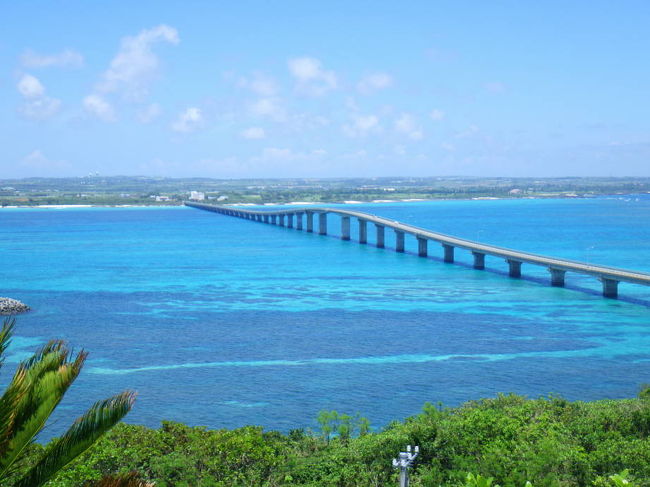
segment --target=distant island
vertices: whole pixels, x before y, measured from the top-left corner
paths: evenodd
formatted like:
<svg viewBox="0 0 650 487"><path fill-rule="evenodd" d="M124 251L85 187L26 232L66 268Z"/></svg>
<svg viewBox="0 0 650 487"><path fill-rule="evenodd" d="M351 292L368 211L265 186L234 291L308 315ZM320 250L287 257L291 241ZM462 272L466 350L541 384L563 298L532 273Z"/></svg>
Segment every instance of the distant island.
<svg viewBox="0 0 650 487"><path fill-rule="evenodd" d="M51 178L0 179L0 207L15 206L80 205L85 206L178 205L188 199L225 204L318 203L384 202L418 200L512 198L561 198L590 197L609 194L627 194L650 193L650 178L620 177L509 178L463 177L425 177L259 179L162 178L138 176L110 176L89 175L85 177Z"/></svg>

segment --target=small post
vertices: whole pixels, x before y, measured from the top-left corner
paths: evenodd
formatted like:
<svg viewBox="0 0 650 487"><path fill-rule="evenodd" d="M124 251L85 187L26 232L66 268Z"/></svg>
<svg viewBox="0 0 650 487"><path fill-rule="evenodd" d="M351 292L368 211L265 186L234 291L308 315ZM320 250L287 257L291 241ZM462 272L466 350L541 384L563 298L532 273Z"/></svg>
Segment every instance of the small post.
<svg viewBox="0 0 650 487"><path fill-rule="evenodd" d="M409 487L409 482L408 469L412 464L415 459L419 453L419 446L414 446L414 453L412 453L411 445L407 445L407 452L400 452L398 458L392 460L392 464L394 468L399 468L400 470L399 482L400 487Z"/></svg>
<svg viewBox="0 0 650 487"><path fill-rule="evenodd" d="M402 253L405 251L404 238L404 232L399 231L395 229L396 245L396 252L398 252Z"/></svg>
<svg viewBox="0 0 650 487"><path fill-rule="evenodd" d="M619 281L612 279L601 277L602 284L603 290L603 296L607 298L618 298L618 287Z"/></svg>
<svg viewBox="0 0 650 487"><path fill-rule="evenodd" d="M367 242L367 221L363 219L358 219L359 233L359 243L364 244L368 243Z"/></svg>
<svg viewBox="0 0 650 487"><path fill-rule="evenodd" d="M327 233L327 213L322 212L324 213L319 213L319 235L326 235Z"/></svg>
<svg viewBox="0 0 650 487"><path fill-rule="evenodd" d="M473 251L472 253L474 258L474 263L473 265L474 269L481 270L485 269L485 254L480 252Z"/></svg>
<svg viewBox="0 0 650 487"><path fill-rule="evenodd" d="M454 261L454 247L451 245L446 244L442 244L444 251L444 262L447 263L453 263Z"/></svg>
<svg viewBox="0 0 650 487"><path fill-rule="evenodd" d="M421 257L427 257L427 239L422 237L416 237L418 242L418 255Z"/></svg>
<svg viewBox="0 0 650 487"><path fill-rule="evenodd" d="M514 260L508 259L506 260L509 265L509 276L514 278L518 278L521 277L521 266L522 262Z"/></svg>
<svg viewBox="0 0 650 487"><path fill-rule="evenodd" d="M384 226L379 224L375 224L376 230L376 246L379 248L384 248L385 246L385 228Z"/></svg>
<svg viewBox="0 0 650 487"><path fill-rule="evenodd" d="M346 216L342 216L341 219L341 239L344 240L350 240L350 217Z"/></svg>
<svg viewBox="0 0 650 487"><path fill-rule="evenodd" d="M551 274L551 285L555 287L564 287L565 283L565 277L566 271L564 270L550 267L549 271Z"/></svg>

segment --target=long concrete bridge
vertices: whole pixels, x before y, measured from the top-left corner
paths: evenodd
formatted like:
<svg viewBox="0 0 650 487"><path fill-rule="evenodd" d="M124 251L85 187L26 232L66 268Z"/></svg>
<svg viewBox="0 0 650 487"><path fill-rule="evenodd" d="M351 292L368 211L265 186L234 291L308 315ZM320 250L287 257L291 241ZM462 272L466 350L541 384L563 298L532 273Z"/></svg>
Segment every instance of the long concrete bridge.
<svg viewBox="0 0 650 487"><path fill-rule="evenodd" d="M376 234L376 247L385 248L386 228L394 230L395 244L395 251L405 252L405 235L413 236L417 241L418 255L425 258L428 254L428 242L435 242L441 244L445 263L454 263L455 248L471 251L473 258L473 268L484 270L486 255L502 258L507 262L510 277L516 278L521 277L521 268L523 263L547 267L550 273L550 282L552 286L564 287L566 271L593 276L602 281L602 293L604 297L614 298L618 296L618 282L626 282L645 285L650 285L650 274L641 272L603 266L523 252L464 239L435 232L370 214L336 208L313 207L276 210L243 209L238 207L213 205L186 201L186 206L265 223L314 232L314 217L318 215L318 224L317 231L319 235L327 235L328 227L328 214L340 215L341 235L342 240L350 240L350 218L358 219L358 243L367 245L368 227L369 223L374 225Z"/></svg>

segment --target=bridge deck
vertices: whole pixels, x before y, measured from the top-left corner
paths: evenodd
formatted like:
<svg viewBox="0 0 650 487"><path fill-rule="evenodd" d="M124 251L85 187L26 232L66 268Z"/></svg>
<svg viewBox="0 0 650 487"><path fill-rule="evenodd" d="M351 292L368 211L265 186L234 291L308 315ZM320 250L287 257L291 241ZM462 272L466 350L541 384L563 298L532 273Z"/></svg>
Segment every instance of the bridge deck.
<svg viewBox="0 0 650 487"><path fill-rule="evenodd" d="M213 205L187 202L187 206L213 211L234 211L241 214L260 215L290 215L310 213L333 214L354 218L389 228L419 238L438 242L442 244L465 249L477 253L503 258L507 260L544 266L549 268L591 275L599 278L645 285L650 285L650 274L642 272L592 264L535 254L477 242L432 231L367 213L327 207L301 207L278 210L254 210L237 207Z"/></svg>

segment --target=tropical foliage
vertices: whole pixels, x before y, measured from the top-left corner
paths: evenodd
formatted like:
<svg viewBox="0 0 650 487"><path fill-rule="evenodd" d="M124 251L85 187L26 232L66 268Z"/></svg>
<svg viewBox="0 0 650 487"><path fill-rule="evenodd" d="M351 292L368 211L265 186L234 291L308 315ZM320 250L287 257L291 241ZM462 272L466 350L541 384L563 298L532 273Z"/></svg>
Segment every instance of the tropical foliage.
<svg viewBox="0 0 650 487"><path fill-rule="evenodd" d="M284 434L250 426L232 430L212 430L165 421L160 429L121 424L61 472L50 485L58 487L73 487L96 481L108 474L138 472L139 477L160 487L257 486L397 486L397 473L390 461L408 444L420 446L420 453L411 473L411 486L526 487L565 486L625 487L650 486L650 401L645 393L639 395L644 398L590 402L571 402L557 397L530 399L515 395L501 395L495 398L468 402L454 409L426 404L421 413L402 422L394 422L381 431L366 432L367 422L360 417L325 411L318 416L322 431L294 430ZM33 445L30 455L36 458L51 446ZM351 426L356 433L346 438Z"/></svg>
<svg viewBox="0 0 650 487"><path fill-rule="evenodd" d="M0 485L11 484L22 487L38 487L53 477L56 473L86 450L121 419L131 409L135 394L127 391L106 400L95 403L83 416L76 420L63 436L52 441L46 449L38 448L39 454L34 456L33 441L80 372L87 355L83 350L74 356L63 342L54 340L49 342L30 358L20 364L0 400ZM9 345L15 321L10 319L5 321L0 332L0 366L4 360L4 355Z"/></svg>

